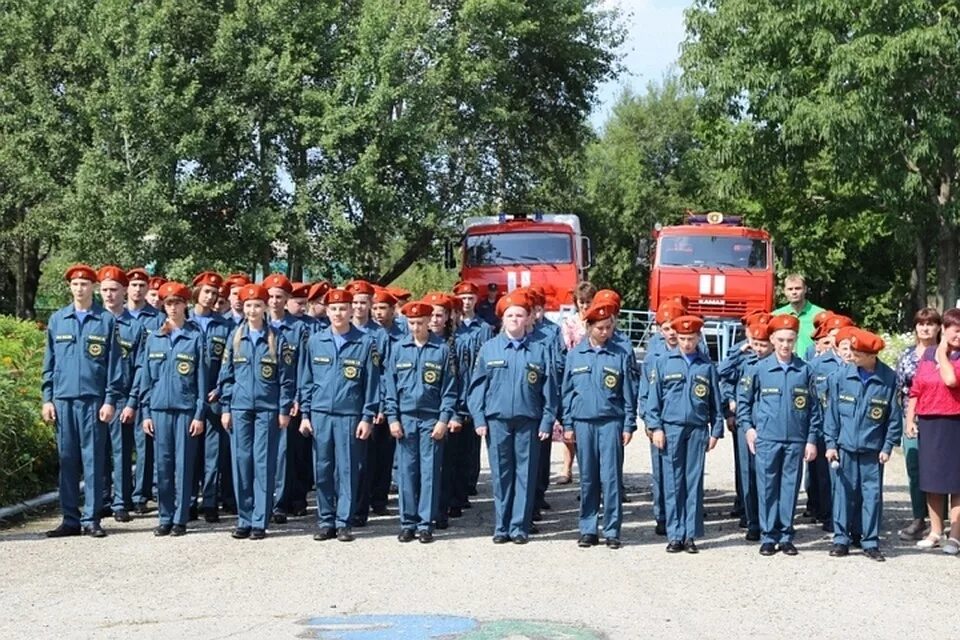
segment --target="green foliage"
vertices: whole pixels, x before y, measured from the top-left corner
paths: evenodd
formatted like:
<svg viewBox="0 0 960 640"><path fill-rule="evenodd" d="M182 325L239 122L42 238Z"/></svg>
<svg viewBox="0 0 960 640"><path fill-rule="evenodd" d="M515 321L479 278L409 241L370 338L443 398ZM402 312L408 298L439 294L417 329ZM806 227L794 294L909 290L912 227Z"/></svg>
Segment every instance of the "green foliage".
<svg viewBox="0 0 960 640"><path fill-rule="evenodd" d="M0 505L7 505L36 495L54 485L57 472L57 455L53 429L40 420L40 376L46 335L33 323L14 319L8 316L0 316Z"/></svg>

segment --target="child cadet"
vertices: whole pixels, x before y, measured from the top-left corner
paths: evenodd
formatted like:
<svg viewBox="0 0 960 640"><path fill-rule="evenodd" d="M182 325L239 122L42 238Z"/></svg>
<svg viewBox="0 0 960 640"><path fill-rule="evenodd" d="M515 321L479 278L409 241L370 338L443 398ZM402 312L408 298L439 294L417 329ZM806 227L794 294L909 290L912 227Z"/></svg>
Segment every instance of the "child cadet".
<svg viewBox="0 0 960 640"><path fill-rule="evenodd" d="M239 288L237 295L243 306L245 321L234 329L229 340L219 379L221 391L221 425L230 434L235 493L239 520L232 536L237 539L264 539L272 509L276 477L277 451L282 433L290 424L296 389L296 361L283 358L285 338L264 320L268 294L264 286L248 284Z"/></svg>
<svg viewBox="0 0 960 640"><path fill-rule="evenodd" d="M43 421L55 425L60 467L59 488L62 523L46 533L47 537L61 537L85 534L100 538L106 535L100 524L106 451L107 425L113 420L118 402L124 399L120 361L120 349L115 337L116 325L114 317L93 300L93 286L98 277L90 266L80 264L70 267L65 274L73 299L71 304L55 312L48 323L41 379ZM79 487L82 478L84 482L84 506L81 514Z"/></svg>
<svg viewBox="0 0 960 640"><path fill-rule="evenodd" d="M331 289L323 298L332 326L310 336L301 361L298 379L302 418L300 430L303 435L313 435L318 522L318 530L313 539L320 541L335 538L342 542L354 541L351 522L357 507L361 460L366 458L365 449L380 400L380 364L376 359L376 347L372 338L351 324L353 294L343 289Z"/></svg>
<svg viewBox="0 0 960 640"><path fill-rule="evenodd" d="M646 427L653 432L652 442L662 453L664 491L667 522L668 552L698 553L695 539L703 536L703 478L706 453L712 450L723 436L724 418L716 366L698 350L703 320L698 317L687 315L674 319L671 325L677 333L678 347L657 358L648 377L650 385L645 414Z"/></svg>
<svg viewBox="0 0 960 640"><path fill-rule="evenodd" d="M802 461L811 462L817 455L816 441L822 425L822 409L817 397L813 369L793 353L800 321L789 313L773 316L768 325L774 350L773 354L757 362L741 380L742 389L737 410L739 428L745 429L745 438L750 451L755 454L761 539L760 554L769 557L780 551L789 556L798 555L794 543L794 514L802 471Z"/></svg>
<svg viewBox="0 0 960 640"><path fill-rule="evenodd" d="M524 327L532 310L532 303L527 295L512 293L503 298L503 332L482 346L477 356L472 376L468 402L477 434L488 439L495 511L493 543L502 544L512 540L517 544L527 544L531 530L540 446L538 442L550 438L558 410L559 394L549 353L543 344L530 340Z"/></svg>
<svg viewBox="0 0 960 640"><path fill-rule="evenodd" d="M853 329L850 336L853 362L842 367L828 382L828 404L824 424L826 459L840 463L832 470L834 482L833 516L834 538L830 555L836 557L847 556L854 534L862 534L861 543L864 555L875 561L883 561L884 557L878 546L882 514L883 467L890 458L892 448L899 444L902 431L902 416L897 397L897 381L895 372L876 357L886 344L879 336L861 329Z"/></svg>
<svg viewBox="0 0 960 640"><path fill-rule="evenodd" d="M398 465L400 520L401 530L398 537L400 542L409 542L417 536L422 544L433 542L433 524L438 518L442 464L448 425L454 414L458 395L456 372L448 345L441 337L431 333L428 324L433 311L433 306L420 301L405 304L401 311L407 320L410 333L394 342L384 369L384 407L391 435L398 440Z"/></svg>
<svg viewBox="0 0 960 640"><path fill-rule="evenodd" d="M205 339L199 328L186 318L187 304L192 294L185 285L175 282L167 282L157 291L167 317L163 325L148 336L140 360L140 404L143 430L155 439L159 525L154 531L155 536L184 535L189 516L189 507L198 447L205 428L204 418L206 406L208 368L204 352Z"/></svg>
<svg viewBox="0 0 960 640"><path fill-rule="evenodd" d="M566 354L562 388L564 435L566 442L576 442L577 463L580 470L580 514L578 547L589 547L599 544L598 529L601 495L603 499L603 530L606 546L614 550L621 547L622 503L620 477L623 449L631 440L636 427L634 418L636 397L633 353L612 341L617 309L614 304L602 304L590 306L584 317L587 327L585 338Z"/></svg>

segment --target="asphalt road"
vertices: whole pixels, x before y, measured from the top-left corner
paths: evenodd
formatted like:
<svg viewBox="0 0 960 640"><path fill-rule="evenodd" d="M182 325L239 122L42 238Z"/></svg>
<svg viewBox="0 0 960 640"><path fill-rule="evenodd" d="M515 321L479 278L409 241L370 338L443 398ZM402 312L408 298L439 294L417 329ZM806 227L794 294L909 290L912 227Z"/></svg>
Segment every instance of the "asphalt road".
<svg viewBox="0 0 960 640"><path fill-rule="evenodd" d="M798 537L799 557L761 557L729 516L733 485L731 438L727 438L707 457L707 530L699 555L665 554L665 540L654 534L650 508L649 461L645 439L629 445L624 470L631 500L625 507L624 549L576 548L577 484L551 488L547 496L553 507L528 546L491 544L492 506L485 478L473 507L430 545L397 543L397 517L374 518L352 544L311 540L314 513L271 530L266 541L233 541L231 516L216 525L195 522L185 538L153 538L154 513L124 525L105 520L108 538L45 539L41 532L58 524L52 514L0 531L0 638L81 638L299 638L374 640L382 638L515 639L668 638L904 638L954 632L948 605L960 593L958 560L937 552L920 552L897 539L896 531L909 517L902 456L895 455L887 469L884 549L889 561L878 565L857 553L842 559L828 557L829 539L816 525L802 524ZM560 446L554 446L554 471L559 469Z"/></svg>

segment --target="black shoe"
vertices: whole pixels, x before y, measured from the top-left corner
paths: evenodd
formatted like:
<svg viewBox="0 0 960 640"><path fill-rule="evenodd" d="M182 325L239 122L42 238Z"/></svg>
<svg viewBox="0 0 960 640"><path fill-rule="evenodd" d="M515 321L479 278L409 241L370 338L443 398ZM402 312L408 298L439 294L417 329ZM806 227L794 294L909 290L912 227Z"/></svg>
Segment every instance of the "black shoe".
<svg viewBox="0 0 960 640"><path fill-rule="evenodd" d="M693 539L687 539L684 544L683 547L686 552L690 554L697 554L699 551Z"/></svg>
<svg viewBox="0 0 960 640"><path fill-rule="evenodd" d="M82 533L82 529L78 526L74 527L68 526L62 523L56 528L45 532L45 536L49 538L55 538L76 536L80 536Z"/></svg>
<svg viewBox="0 0 960 640"><path fill-rule="evenodd" d="M622 500L620 500L624 503L630 503L631 499L624 489L623 491L621 491Z"/></svg>
<svg viewBox="0 0 960 640"><path fill-rule="evenodd" d="M266 537L266 533L264 529L256 528L251 529L250 540L262 540Z"/></svg>
<svg viewBox="0 0 960 640"><path fill-rule="evenodd" d="M137 515L146 515L148 512L147 503L137 503L134 507L134 513Z"/></svg>
<svg viewBox="0 0 960 640"><path fill-rule="evenodd" d="M539 499L536 504L536 508L542 510L551 510L551 505L544 499Z"/></svg>
<svg viewBox="0 0 960 640"><path fill-rule="evenodd" d="M439 530L445 530L449 528L449 521L445 519L443 520L438 520L435 524L435 528Z"/></svg>
<svg viewBox="0 0 960 640"><path fill-rule="evenodd" d="M171 531L171 536L177 537L185 535L187 531L186 525L173 525Z"/></svg>
<svg viewBox="0 0 960 640"><path fill-rule="evenodd" d="M453 518L458 518L462 517L463 513L461 507L450 507L448 511L448 517Z"/></svg>
<svg viewBox="0 0 960 640"><path fill-rule="evenodd" d="M251 533L251 528L247 527L238 527L231 534L232 538L237 539L245 539L250 537Z"/></svg>
<svg viewBox="0 0 960 640"><path fill-rule="evenodd" d="M394 483L391 483L389 489L389 493L392 494L397 494L399 491L398 485Z"/></svg>
<svg viewBox="0 0 960 640"><path fill-rule="evenodd" d="M153 531L153 535L157 537L161 537L170 535L172 530L172 525L168 524L163 524L156 527Z"/></svg>
<svg viewBox="0 0 960 640"><path fill-rule="evenodd" d="M619 538L606 538L605 541L606 546L611 549L621 549L622 544Z"/></svg>
<svg viewBox="0 0 960 640"><path fill-rule="evenodd" d="M83 528L83 534L95 538L102 538L107 536L107 533L104 531L99 523L95 523L88 525Z"/></svg>
<svg viewBox="0 0 960 640"><path fill-rule="evenodd" d="M204 520L208 523L219 523L219 514L215 508L205 508L203 511Z"/></svg>
<svg viewBox="0 0 960 640"><path fill-rule="evenodd" d="M804 510L801 514L802 519L803 518L809 518L813 517L813 513L808 509L804 509Z"/></svg>
<svg viewBox="0 0 960 640"><path fill-rule="evenodd" d="M779 545L779 550L783 553L788 556L794 556L798 555L798 551L794 545L790 542L786 542Z"/></svg>
<svg viewBox="0 0 960 640"><path fill-rule="evenodd" d="M232 515L236 515L238 513L236 505L232 504L225 504L221 506L221 510L225 513Z"/></svg>
<svg viewBox="0 0 960 640"><path fill-rule="evenodd" d="M834 544L831 548L829 555L832 557L846 557L849 553L849 547L846 545L838 544Z"/></svg>
<svg viewBox="0 0 960 640"><path fill-rule="evenodd" d="M367 526L368 518L361 516L354 516L350 521L350 526L355 527L362 528Z"/></svg>
<svg viewBox="0 0 960 640"><path fill-rule="evenodd" d="M476 496L478 495L478 491L476 487L471 487L473 488L469 488L467 494L470 496Z"/></svg>
<svg viewBox="0 0 960 640"><path fill-rule="evenodd" d="M748 528L748 523L746 517L741 517L738 522L738 526L740 529L744 529Z"/></svg>
<svg viewBox="0 0 960 640"><path fill-rule="evenodd" d="M741 513L740 510L736 509L732 509L728 514L729 519L730 518L737 518L741 517Z"/></svg>
<svg viewBox="0 0 960 640"><path fill-rule="evenodd" d="M428 530L421 530L419 533L419 539L420 543L424 544L428 544L433 542L434 538L432 532Z"/></svg>
<svg viewBox="0 0 960 640"><path fill-rule="evenodd" d="M199 516L198 506L191 506L189 510L189 521L194 521L198 520Z"/></svg>
<svg viewBox="0 0 960 640"><path fill-rule="evenodd" d="M410 542L415 539L416 535L414 530L410 529L403 529L398 536L398 541L402 543L406 543Z"/></svg>
<svg viewBox="0 0 960 640"><path fill-rule="evenodd" d="M666 527L664 522L657 522L655 529L655 534L659 536L666 536Z"/></svg>
<svg viewBox="0 0 960 640"><path fill-rule="evenodd" d="M834 532L834 528L833 523L832 521L824 521L821 526L822 531L831 533Z"/></svg>
<svg viewBox="0 0 960 640"><path fill-rule="evenodd" d="M286 524L288 521L288 517L286 513L273 513L272 519L275 524Z"/></svg>
<svg viewBox="0 0 960 640"><path fill-rule="evenodd" d="M588 548L596 545L599 543L599 539L597 535L593 534L584 534L579 537L578 543L578 547L583 548Z"/></svg>
<svg viewBox="0 0 960 640"><path fill-rule="evenodd" d="M748 531L745 536L745 540L751 542L756 542L760 540L760 531Z"/></svg>
<svg viewBox="0 0 960 640"><path fill-rule="evenodd" d="M759 551L760 555L765 556L774 556L777 552L777 547L772 543L769 542L761 544Z"/></svg>
<svg viewBox="0 0 960 640"><path fill-rule="evenodd" d="M540 531L539 527L535 524L531 524L529 528L530 535L531 534L538 534L541 532Z"/></svg>
<svg viewBox="0 0 960 640"><path fill-rule="evenodd" d="M353 532L348 528L344 527L337 530L337 534L336 537L338 541L343 542L351 542L355 540L355 536L351 533Z"/></svg>
<svg viewBox="0 0 960 640"><path fill-rule="evenodd" d="M386 505L376 505L371 508L372 513L377 516L385 516L389 515L389 511Z"/></svg>
<svg viewBox="0 0 960 640"><path fill-rule="evenodd" d="M128 511L124 510L119 510L113 514L114 520L120 523L124 523L131 522L132 518Z"/></svg>
<svg viewBox="0 0 960 640"><path fill-rule="evenodd" d="M510 542L509 536L501 534L493 536L493 544L504 544Z"/></svg>
<svg viewBox="0 0 960 640"><path fill-rule="evenodd" d="M528 541L528 537L523 535L517 535L512 538L513 543L517 545L525 545Z"/></svg>
<svg viewBox="0 0 960 640"><path fill-rule="evenodd" d="M860 536L854 536L852 539L851 547L852 546L856 548L862 548L861 540Z"/></svg>
<svg viewBox="0 0 960 640"><path fill-rule="evenodd" d="M467 499L462 506L462 509L466 510L468 509L472 509L473 506L471 502Z"/></svg>
<svg viewBox="0 0 960 640"><path fill-rule="evenodd" d="M303 506L299 507L293 509L292 515L296 517L302 517L307 515L307 507Z"/></svg>
<svg viewBox="0 0 960 640"><path fill-rule="evenodd" d="M665 549L669 553L678 553L684 551L684 546L683 542L679 541L670 541Z"/></svg>
<svg viewBox="0 0 960 640"><path fill-rule="evenodd" d="M864 555L868 558L875 561L880 562L884 562L885 558L881 551L876 547L872 547L863 550Z"/></svg>
<svg viewBox="0 0 960 640"><path fill-rule="evenodd" d="M537 522L542 521L543 517L542 513L540 509L534 509L532 513L532 521Z"/></svg>
<svg viewBox="0 0 960 640"><path fill-rule="evenodd" d="M113 515L112 509L109 505L112 500L112 497L110 500L104 499L104 505L101 509L99 515L100 519L109 517Z"/></svg>
<svg viewBox="0 0 960 640"><path fill-rule="evenodd" d="M333 539L337 537L337 532L335 528L330 527L321 529L314 534L313 539L316 541L324 541Z"/></svg>

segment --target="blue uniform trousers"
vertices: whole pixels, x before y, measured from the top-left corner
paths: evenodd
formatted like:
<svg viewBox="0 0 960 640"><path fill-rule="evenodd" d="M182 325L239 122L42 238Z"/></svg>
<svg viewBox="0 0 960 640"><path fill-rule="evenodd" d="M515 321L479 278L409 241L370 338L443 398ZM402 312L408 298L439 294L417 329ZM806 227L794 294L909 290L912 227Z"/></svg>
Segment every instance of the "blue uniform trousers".
<svg viewBox="0 0 960 640"><path fill-rule="evenodd" d="M121 410L118 410L109 426L109 436L106 441L107 464L105 464L104 481L104 496L105 500L112 495L112 499L109 503L114 513L125 510L129 512L133 507L133 475L132 470L134 442L134 432L136 421L123 425L120 420Z"/></svg>
<svg viewBox="0 0 960 640"><path fill-rule="evenodd" d="M862 536L861 543L864 549L878 547L882 513L882 496L883 466L879 462L879 451L855 452L840 450L839 454L840 468L831 470L834 476L833 519L835 544L850 545L853 539Z"/></svg>
<svg viewBox="0 0 960 640"><path fill-rule="evenodd" d="M134 434L136 453L136 463L133 494L133 505L142 505L154 498L154 487L156 483L155 450L155 444L153 436L145 433L140 426L142 419L138 412L135 423Z"/></svg>
<svg viewBox="0 0 960 640"><path fill-rule="evenodd" d="M662 455L667 534L669 541L680 541L701 537L704 533L703 496L703 480L708 432L705 426L682 426L667 424L664 428L667 443Z"/></svg>
<svg viewBox="0 0 960 640"><path fill-rule="evenodd" d="M806 443L769 441L758 438L755 443L756 449L755 459L757 480L761 543L783 543L792 542L795 531L793 524L796 504L803 467L802 460Z"/></svg>
<svg viewBox="0 0 960 640"><path fill-rule="evenodd" d="M734 500L733 511L739 516L744 516L744 503L741 468L740 441L737 437L732 437L734 456L735 502Z"/></svg>
<svg viewBox="0 0 960 640"><path fill-rule="evenodd" d="M399 500L401 529L432 531L433 521L439 518L438 513L440 499L441 469L444 462L444 440L438 441L431 438L432 431L437 422L436 418L421 420L405 416L403 422L404 435L398 442L399 464Z"/></svg>
<svg viewBox="0 0 960 640"><path fill-rule="evenodd" d="M275 491L276 497L274 512L284 514L301 512L306 509L308 492L313 485L314 466L311 440L298 432L302 417L299 413L296 417L291 418L288 428L280 435L277 449Z"/></svg>
<svg viewBox="0 0 960 640"><path fill-rule="evenodd" d="M367 446L366 458L362 461L360 471L360 485L357 504L356 516L361 522L368 519L371 506L386 508L387 504L393 464L396 447L396 439L390 435L388 423L384 423L373 425L373 430Z"/></svg>
<svg viewBox="0 0 960 640"><path fill-rule="evenodd" d="M535 500L534 507L545 500L545 495L550 483L552 438L548 438L547 440L539 442L540 449L536 483Z"/></svg>
<svg viewBox="0 0 960 640"><path fill-rule="evenodd" d="M266 529L272 509L274 494L278 445L283 435L278 426L278 413L269 411L232 411L232 428L230 432L233 482L238 516L238 527L247 528Z"/></svg>
<svg viewBox="0 0 960 640"><path fill-rule="evenodd" d="M464 508L468 502L468 493L470 480L472 444L477 438L471 418L459 418L463 426L458 433L448 432L444 446L440 500L437 520L445 520L447 516L447 510L451 507Z"/></svg>
<svg viewBox="0 0 960 640"><path fill-rule="evenodd" d="M353 515L356 511L361 461L365 458L367 442L356 438L355 433L360 419L360 415L344 416L311 411L311 422L314 434L314 453L318 523L321 528L348 528Z"/></svg>
<svg viewBox="0 0 960 640"><path fill-rule="evenodd" d="M481 459L482 439L471 429L466 435L468 442L470 443L468 457L467 484L467 495L476 495L478 481L481 468Z"/></svg>
<svg viewBox="0 0 960 640"><path fill-rule="evenodd" d="M828 463L822 454L826 449L825 440L821 437L815 442L820 455L812 462L806 464L806 470L805 489L807 493L807 509L810 515L823 522L829 522L832 517L832 497L833 489L831 479L832 474Z"/></svg>
<svg viewBox="0 0 960 640"><path fill-rule="evenodd" d="M662 454L660 450L651 443L650 445L651 465L651 480L652 504L655 521L658 523L665 523L666 519L664 492L663 467Z"/></svg>
<svg viewBox="0 0 960 640"><path fill-rule="evenodd" d="M759 533L760 529L758 506L758 496L756 466L755 456L750 451L746 441L745 429L738 428L735 437L737 444L736 451L742 496L741 502L749 533Z"/></svg>
<svg viewBox="0 0 960 640"><path fill-rule="evenodd" d="M189 428L193 418L193 411L161 410L154 409L152 413L156 451L157 481L157 499L160 525L186 525L189 518L189 509L198 447L203 435L194 437L189 434Z"/></svg>
<svg viewBox="0 0 960 640"><path fill-rule="evenodd" d="M61 508L64 524L71 527L88 526L99 522L102 505L107 433L107 428L99 420L98 410L102 405L102 399L84 399L54 400L56 415L56 434L60 465L59 476L59 487ZM82 515L79 507L81 478L84 483L84 504Z"/></svg>
<svg viewBox="0 0 960 640"><path fill-rule="evenodd" d="M230 450L230 435L223 429L220 419L220 414L208 411L202 445L202 460L197 460L201 467L203 509L217 509L220 500L229 506L233 501L234 490L232 484L232 464Z"/></svg>
<svg viewBox="0 0 960 640"><path fill-rule="evenodd" d="M579 529L581 535L597 535L599 510L602 496L603 510L604 538L619 538L622 522L622 499L620 483L620 468L623 457L622 437L623 419L611 421L573 421L573 427L575 432L577 465L580 471L580 506Z"/></svg>
<svg viewBox="0 0 960 640"><path fill-rule="evenodd" d="M495 513L495 535L508 535L512 537L527 537L531 527L540 451L537 422L521 418L507 421L488 419L489 439L488 444Z"/></svg>

